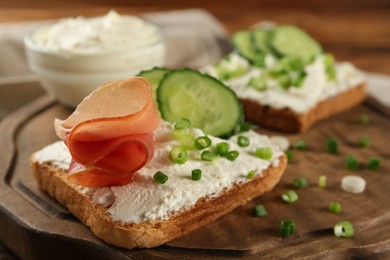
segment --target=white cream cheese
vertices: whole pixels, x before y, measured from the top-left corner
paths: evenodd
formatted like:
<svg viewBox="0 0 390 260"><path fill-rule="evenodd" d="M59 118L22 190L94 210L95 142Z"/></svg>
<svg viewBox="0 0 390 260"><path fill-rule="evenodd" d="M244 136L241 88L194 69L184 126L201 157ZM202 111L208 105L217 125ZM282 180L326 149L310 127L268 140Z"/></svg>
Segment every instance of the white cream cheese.
<svg viewBox="0 0 390 260"><path fill-rule="evenodd" d="M335 81L329 81L326 76L325 67L323 60L323 56L319 55L314 62L305 67L305 71L307 75L301 87L293 87L286 89L280 87L276 81L271 79L267 79L268 88L264 91L259 91L247 84L251 78L261 75L264 70L257 68L252 68L245 74L241 76L224 81L224 83L233 89L239 98L244 99L248 99L276 108L289 108L298 113L305 113L315 106L319 102L343 92L364 82L365 80L364 75L350 63L339 63L335 66L337 76ZM271 68L276 64L276 60L271 55L267 55L265 59L266 68ZM244 59L234 52L230 56L238 56L229 60L234 64L229 65L232 67L242 66L238 59ZM201 71L213 75L218 75L213 66L207 66Z"/></svg>
<svg viewBox="0 0 390 260"><path fill-rule="evenodd" d="M164 121L154 133L155 151L154 158L138 172L133 182L124 186L119 186L107 188L101 188L85 189L84 187L76 186L79 191L85 194L93 193L92 198L94 203L106 206L113 219L126 223L138 223L149 220L166 219L172 214L190 208L195 205L198 199L206 197L212 198L217 196L226 189L237 183L243 183L249 181L246 177L249 171L254 170L259 174L264 170L270 167L277 167L279 163L279 157L284 154L278 147L272 144L268 137L260 135L252 131L241 134L248 137L250 141L250 146L243 148L237 145L238 136L234 136L229 140L223 140L219 138L209 136L213 143L212 147L222 141L228 142L231 150L237 150L240 154L235 161L230 161L225 158L218 158L211 162L205 162L200 159L200 151L190 151L188 161L184 164L173 164L169 158L170 149L180 143L172 139L173 125ZM69 152L63 142L57 142L36 153L35 160L41 163L52 162L63 169L67 169L71 159ZM257 158L254 153L258 147L269 147L273 150L272 159L268 161ZM161 171L168 175L169 179L164 185L154 182L153 176L157 171ZM202 169L202 178L198 181L192 181L191 174L192 169ZM191 129L192 134L196 137L205 135L198 129Z"/></svg>
<svg viewBox="0 0 390 260"><path fill-rule="evenodd" d="M132 16L124 15L120 15L114 11L110 11L106 16L89 18L80 17L63 19L52 25L39 30L32 35L31 39L34 44L43 48L56 52L67 52L73 54L99 54L113 52L128 49L135 49L150 45L159 42L161 37L160 33L156 27L151 24L146 22L139 18Z"/></svg>

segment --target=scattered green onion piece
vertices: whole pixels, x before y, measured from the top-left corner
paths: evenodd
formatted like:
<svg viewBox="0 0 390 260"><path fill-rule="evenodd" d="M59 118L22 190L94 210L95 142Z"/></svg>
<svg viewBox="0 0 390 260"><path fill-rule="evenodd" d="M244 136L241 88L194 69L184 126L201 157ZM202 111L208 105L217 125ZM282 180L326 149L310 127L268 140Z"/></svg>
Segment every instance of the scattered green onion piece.
<svg viewBox="0 0 390 260"><path fill-rule="evenodd" d="M226 156L228 154L229 150L229 144L226 142L221 142L216 145L216 153L220 156Z"/></svg>
<svg viewBox="0 0 390 260"><path fill-rule="evenodd" d="M358 121L359 123L363 125L367 125L369 122L369 116L366 114L361 114L360 116L359 114Z"/></svg>
<svg viewBox="0 0 390 260"><path fill-rule="evenodd" d="M369 137L364 137L360 138L357 142L358 146L362 148L367 147L371 144L371 141Z"/></svg>
<svg viewBox="0 0 390 260"><path fill-rule="evenodd" d="M183 138L184 137L188 134L186 129L175 129L172 133L172 137L174 140L181 141Z"/></svg>
<svg viewBox="0 0 390 260"><path fill-rule="evenodd" d="M245 136L239 136L238 139L238 145L241 147L248 147L250 143L249 138Z"/></svg>
<svg viewBox="0 0 390 260"><path fill-rule="evenodd" d="M301 150L306 150L308 149L308 145L305 141L301 140L297 140L292 146L296 149Z"/></svg>
<svg viewBox="0 0 390 260"><path fill-rule="evenodd" d="M356 158L357 157L355 157L351 155L347 155L345 159L345 164L347 169L352 170L357 170L358 166L358 162Z"/></svg>
<svg viewBox="0 0 390 260"><path fill-rule="evenodd" d="M195 146L198 150L202 150L206 148L211 146L212 142L210 138L207 136L202 136L195 139Z"/></svg>
<svg viewBox="0 0 390 260"><path fill-rule="evenodd" d="M331 202L329 206L329 211L332 213L340 213L342 209L341 206L341 204L337 202Z"/></svg>
<svg viewBox="0 0 390 260"><path fill-rule="evenodd" d="M154 175L153 178L154 176L154 180L160 184L163 184L167 182L168 180L168 176L166 175L162 172L161 171L157 171Z"/></svg>
<svg viewBox="0 0 390 260"><path fill-rule="evenodd" d="M229 151L226 156L227 159L231 161L237 160L235 159L239 156L239 152L235 150L231 150L233 151Z"/></svg>
<svg viewBox="0 0 390 260"><path fill-rule="evenodd" d="M296 179L293 182L293 186L298 189L303 189L307 188L308 184L308 183L307 179L303 177L300 177Z"/></svg>
<svg viewBox="0 0 390 260"><path fill-rule="evenodd" d="M268 213L264 206L261 204L257 205L256 205L253 210L254 210L254 213L256 217L264 217L268 216Z"/></svg>
<svg viewBox="0 0 390 260"><path fill-rule="evenodd" d="M195 138L190 134L186 134L188 135L183 136L182 140L180 142L182 147L188 150L194 150L195 148Z"/></svg>
<svg viewBox="0 0 390 260"><path fill-rule="evenodd" d="M248 85L259 91L265 91L268 87L267 79L263 75L259 77L254 77L249 80Z"/></svg>
<svg viewBox="0 0 390 260"><path fill-rule="evenodd" d="M334 226L334 235L337 237L343 237L345 238L352 237L354 233L354 230L352 225L351 222L347 221L344 221L339 223Z"/></svg>
<svg viewBox="0 0 390 260"><path fill-rule="evenodd" d="M293 151L289 150L285 151L285 153L287 157L288 162L292 162L294 158L294 154Z"/></svg>
<svg viewBox="0 0 390 260"><path fill-rule="evenodd" d="M332 154L337 154L338 152L338 143L337 139L336 139L332 137L330 138L328 138L326 142L327 146L327 151Z"/></svg>
<svg viewBox="0 0 390 260"><path fill-rule="evenodd" d="M369 160L367 165L368 169L375 170L373 169L378 169L380 166L380 159L377 157L371 157Z"/></svg>
<svg viewBox="0 0 390 260"><path fill-rule="evenodd" d="M334 64L334 59L333 55L329 54L325 54L324 57L324 61L325 69L327 76L328 80L335 80L336 78L336 70Z"/></svg>
<svg viewBox="0 0 390 260"><path fill-rule="evenodd" d="M208 150L206 150L202 152L201 155L201 159L204 161L212 161L216 158L216 154Z"/></svg>
<svg viewBox="0 0 390 260"><path fill-rule="evenodd" d="M196 181L201 179L202 173L203 172L199 169L194 169L191 174L192 180Z"/></svg>
<svg viewBox="0 0 390 260"><path fill-rule="evenodd" d="M183 118L178 120L177 120L174 125L175 129L186 129L190 127L191 125L191 121L187 119Z"/></svg>
<svg viewBox="0 0 390 260"><path fill-rule="evenodd" d="M289 204L290 204L296 201L297 199L298 201L298 196L296 192L292 190L288 190L287 192L283 193L281 197L283 201Z"/></svg>
<svg viewBox="0 0 390 260"><path fill-rule="evenodd" d="M182 147L177 146L173 148L172 149L169 154L169 156L170 160L174 163L180 164L184 164L188 159L188 154L186 150Z"/></svg>
<svg viewBox="0 0 390 260"><path fill-rule="evenodd" d="M282 220L280 226L280 232L283 237L287 237L293 234L295 230L295 222L291 220Z"/></svg>
<svg viewBox="0 0 390 260"><path fill-rule="evenodd" d="M254 176L256 172L256 170L253 170L249 171L246 177L248 179L252 179Z"/></svg>
<svg viewBox="0 0 390 260"><path fill-rule="evenodd" d="M293 83L293 86L297 87L301 87L303 84L307 76L307 73L304 71L300 71L296 76L296 77Z"/></svg>
<svg viewBox="0 0 390 260"><path fill-rule="evenodd" d="M175 129L172 134L172 138L175 140L179 141L182 147L188 150L192 150L195 149L195 138L189 133L188 133L187 129Z"/></svg>
<svg viewBox="0 0 390 260"><path fill-rule="evenodd" d="M264 160L268 160L272 159L272 149L269 147L260 147L262 148L257 148L255 153L257 157Z"/></svg>
<svg viewBox="0 0 390 260"><path fill-rule="evenodd" d="M321 188L325 188L327 185L327 177L325 175L321 175L319 178L318 182L318 186Z"/></svg>

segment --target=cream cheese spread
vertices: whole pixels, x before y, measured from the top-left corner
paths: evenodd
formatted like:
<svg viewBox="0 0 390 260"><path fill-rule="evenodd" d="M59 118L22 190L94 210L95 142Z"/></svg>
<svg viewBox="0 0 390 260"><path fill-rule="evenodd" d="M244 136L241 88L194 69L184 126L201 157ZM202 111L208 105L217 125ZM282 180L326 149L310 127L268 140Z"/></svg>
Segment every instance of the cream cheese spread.
<svg viewBox="0 0 390 260"><path fill-rule="evenodd" d="M50 51L74 54L100 54L114 52L129 49L137 49L157 43L162 39L159 31L156 26L146 22L137 17L125 15L120 15L114 11L110 11L107 15L99 17L90 18L80 17L63 19L52 25L39 30L32 35L31 40L35 45Z"/></svg>
<svg viewBox="0 0 390 260"><path fill-rule="evenodd" d="M312 63L306 66L304 69L307 75L301 87L292 87L287 89L280 87L276 81L271 79L267 79L268 88L264 91L260 91L252 87L248 84L249 80L254 77L259 76L264 72L264 69L252 67L247 73L238 77L233 78L223 81L226 85L232 88L240 99L249 99L278 109L289 108L297 113L303 113L307 112L319 102L327 99L339 94L364 82L366 77L355 67L351 64L346 62L335 64L336 74L336 79L333 81L327 80L324 62L323 61L323 55L319 55ZM229 55L235 57L228 60L230 61L229 68L242 67L246 60L234 52ZM265 61L265 68L272 68L276 63L275 58L271 55L267 54ZM210 65L202 69L202 71L218 78L218 73L214 66Z"/></svg>
<svg viewBox="0 0 390 260"><path fill-rule="evenodd" d="M222 141L228 142L231 150L236 150L240 153L235 161L230 161L225 158L218 158L211 162L201 161L200 156L201 151L195 150L189 152L189 160L183 164L174 164L169 160L169 151L180 143L172 139L173 125L163 121L154 134L155 148L154 158L137 173L133 182L124 186L118 186L106 188L87 188L75 185L76 189L81 193L91 195L94 203L105 206L114 220L126 223L138 223L151 220L167 220L170 215L193 207L199 198L212 198L217 196L232 185L249 181L246 177L249 171L255 170L260 176L265 169L279 166L279 157L284 154L278 147L272 144L269 138L251 131L240 134L249 137L250 145L244 148L237 144L238 136L234 136L227 140L209 136L213 143L212 147ZM63 169L68 169L71 157L66 146L60 141L46 147L35 154L35 160L41 163L50 162ZM273 151L271 161L263 160L256 157L255 152L258 147L270 147ZM165 184L157 184L152 177L157 171L161 171L168 175L169 179ZM198 181L192 181L191 176L192 169L202 169L202 178ZM200 129L190 129L191 133L196 137L205 135Z"/></svg>

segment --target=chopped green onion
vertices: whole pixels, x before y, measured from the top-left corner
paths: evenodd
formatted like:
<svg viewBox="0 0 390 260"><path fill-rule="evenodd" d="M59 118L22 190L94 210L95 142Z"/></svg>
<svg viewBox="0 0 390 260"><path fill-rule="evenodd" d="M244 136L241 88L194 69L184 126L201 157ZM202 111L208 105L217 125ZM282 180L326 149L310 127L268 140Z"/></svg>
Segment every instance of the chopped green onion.
<svg viewBox="0 0 390 260"><path fill-rule="evenodd" d="M188 135L188 133L186 129L175 129L172 133L172 138L175 140L181 141L182 140L184 136Z"/></svg>
<svg viewBox="0 0 390 260"><path fill-rule="evenodd" d="M175 129L172 134L172 138L175 140L179 141L182 147L188 150L192 150L195 149L195 138L189 133L188 133L187 129Z"/></svg>
<svg viewBox="0 0 390 260"><path fill-rule="evenodd" d="M207 136L202 136L195 139L195 147L199 150L201 150L211 146L212 142L210 138Z"/></svg>
<svg viewBox="0 0 390 260"><path fill-rule="evenodd" d="M341 204L337 202L331 202L329 206L329 211L332 213L340 213L342 209L341 206Z"/></svg>
<svg viewBox="0 0 390 260"><path fill-rule="evenodd" d="M190 127L191 125L191 121L187 119L183 118L182 118L178 120L177 120L174 125L175 129L186 129Z"/></svg>
<svg viewBox="0 0 390 260"><path fill-rule="evenodd" d="M257 157L264 160L268 160L272 159L272 149L269 147L260 147L262 148L257 148L255 153Z"/></svg>
<svg viewBox="0 0 390 260"><path fill-rule="evenodd" d="M293 234L295 230L295 222L291 220L282 220L280 226L280 232L283 237L287 237Z"/></svg>
<svg viewBox="0 0 390 260"><path fill-rule="evenodd" d="M324 61L325 69L327 76L328 80L334 80L336 77L336 70L334 64L334 57L330 54L325 54L324 57Z"/></svg>
<svg viewBox="0 0 390 260"><path fill-rule="evenodd" d="M241 147L248 147L250 143L249 138L245 136L239 136L238 139L238 145Z"/></svg>
<svg viewBox="0 0 390 260"><path fill-rule="evenodd" d="M177 146L173 148L172 149L169 154L169 156L170 160L174 163L180 164L184 164L188 159L188 154L186 150L182 147Z"/></svg>
<svg viewBox="0 0 390 260"><path fill-rule="evenodd" d="M297 199L298 201L298 196L296 192L292 190L288 190L287 192L283 193L281 197L283 201L289 204L290 204L296 201Z"/></svg>
<svg viewBox="0 0 390 260"><path fill-rule="evenodd" d="M369 122L369 116L366 114L361 114L360 116L359 114L358 121L359 123L363 125L367 125Z"/></svg>
<svg viewBox="0 0 390 260"><path fill-rule="evenodd" d="M297 140L292 146L296 149L301 150L306 150L308 149L308 145L305 141L301 140Z"/></svg>
<svg viewBox="0 0 390 260"><path fill-rule="evenodd" d="M292 85L291 79L290 74L289 76L286 72L285 74L278 75L277 77L277 81L282 88L287 89Z"/></svg>
<svg viewBox="0 0 390 260"><path fill-rule="evenodd" d="M256 217L264 217L268 216L268 213L264 206L261 204L257 205L256 205L253 210L254 210L254 213Z"/></svg>
<svg viewBox="0 0 390 260"><path fill-rule="evenodd" d="M301 87L303 84L306 78L307 74L305 71L299 71L301 72L297 73L296 77L293 83L293 86L297 87Z"/></svg>
<svg viewBox="0 0 390 260"><path fill-rule="evenodd" d="M366 185L366 181L362 177L354 175L350 175L348 176L344 176L341 181L341 186L343 190L348 192L357 194L360 193L364 192Z"/></svg>
<svg viewBox="0 0 390 260"><path fill-rule="evenodd" d="M235 159L239 156L239 152L235 150L231 150L233 151L229 151L226 156L227 159L231 161L237 160Z"/></svg>
<svg viewBox="0 0 390 260"><path fill-rule="evenodd" d="M153 178L154 176L154 180L160 184L163 184L167 182L168 180L168 176L166 175L162 172L161 171L157 171L154 175Z"/></svg>
<svg viewBox="0 0 390 260"><path fill-rule="evenodd" d="M264 75L259 76L261 77L253 77L249 80L248 85L259 91L265 91L268 87L268 85L266 77L264 77Z"/></svg>
<svg viewBox="0 0 390 260"><path fill-rule="evenodd" d="M380 164L380 159L377 157L371 157L369 160L367 165L368 169L373 169L371 170L379 168Z"/></svg>
<svg viewBox="0 0 390 260"><path fill-rule="evenodd" d="M285 153L287 157L288 162L292 162L294 158L294 154L293 151L289 150L285 151Z"/></svg>
<svg viewBox="0 0 390 260"><path fill-rule="evenodd" d="M307 179L303 177L298 177L300 178L296 178L293 182L293 186L298 189L302 189L307 188L308 184L308 183Z"/></svg>
<svg viewBox="0 0 390 260"><path fill-rule="evenodd" d="M319 178L318 182L318 186L321 188L325 188L327 185L327 177L325 175L321 175Z"/></svg>
<svg viewBox="0 0 390 260"><path fill-rule="evenodd" d="M369 137L364 137L360 138L357 142L358 146L362 148L367 147L371 144L371 141Z"/></svg>
<svg viewBox="0 0 390 260"><path fill-rule="evenodd" d="M196 180L194 181L200 180L202 175L202 171L199 169L194 169L191 174L192 180Z"/></svg>
<svg viewBox="0 0 390 260"><path fill-rule="evenodd" d="M326 142L327 146L327 151L332 154L337 154L338 152L338 143L337 139L333 138L334 137L329 137L331 138L328 138Z"/></svg>
<svg viewBox="0 0 390 260"><path fill-rule="evenodd" d="M334 226L334 235L337 237L343 237L345 238L352 237L354 233L354 230L352 225L351 222L347 221L344 221L339 223Z"/></svg>
<svg viewBox="0 0 390 260"><path fill-rule="evenodd" d="M229 150L229 144L226 142L221 142L216 145L216 153L220 156L226 156L228 154Z"/></svg>
<svg viewBox="0 0 390 260"><path fill-rule="evenodd" d="M351 155L347 155L345 159L345 164L347 168L347 169L352 170L357 170L358 166L358 162L356 158L357 157L355 157Z"/></svg>
<svg viewBox="0 0 390 260"><path fill-rule="evenodd" d="M201 155L201 159L204 161L212 161L216 158L216 154L208 150L206 150L202 152Z"/></svg>
<svg viewBox="0 0 390 260"><path fill-rule="evenodd" d="M256 170L253 170L249 171L246 177L248 179L252 179L254 176L256 172Z"/></svg>

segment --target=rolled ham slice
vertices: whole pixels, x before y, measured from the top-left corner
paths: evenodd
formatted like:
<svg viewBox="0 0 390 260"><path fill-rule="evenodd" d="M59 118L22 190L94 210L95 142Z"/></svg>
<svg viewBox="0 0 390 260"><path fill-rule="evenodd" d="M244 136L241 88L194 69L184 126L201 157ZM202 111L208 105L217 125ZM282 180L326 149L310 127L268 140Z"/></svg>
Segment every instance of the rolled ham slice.
<svg viewBox="0 0 390 260"><path fill-rule="evenodd" d="M152 88L146 80L137 77L124 80L112 81L103 85L86 97L66 120L55 119L54 124L57 135L62 139L68 147L73 159L69 171L69 179L79 185L97 187L127 184L132 181L134 174L148 162L154 154L153 131L158 127L160 119L152 99Z"/></svg>

